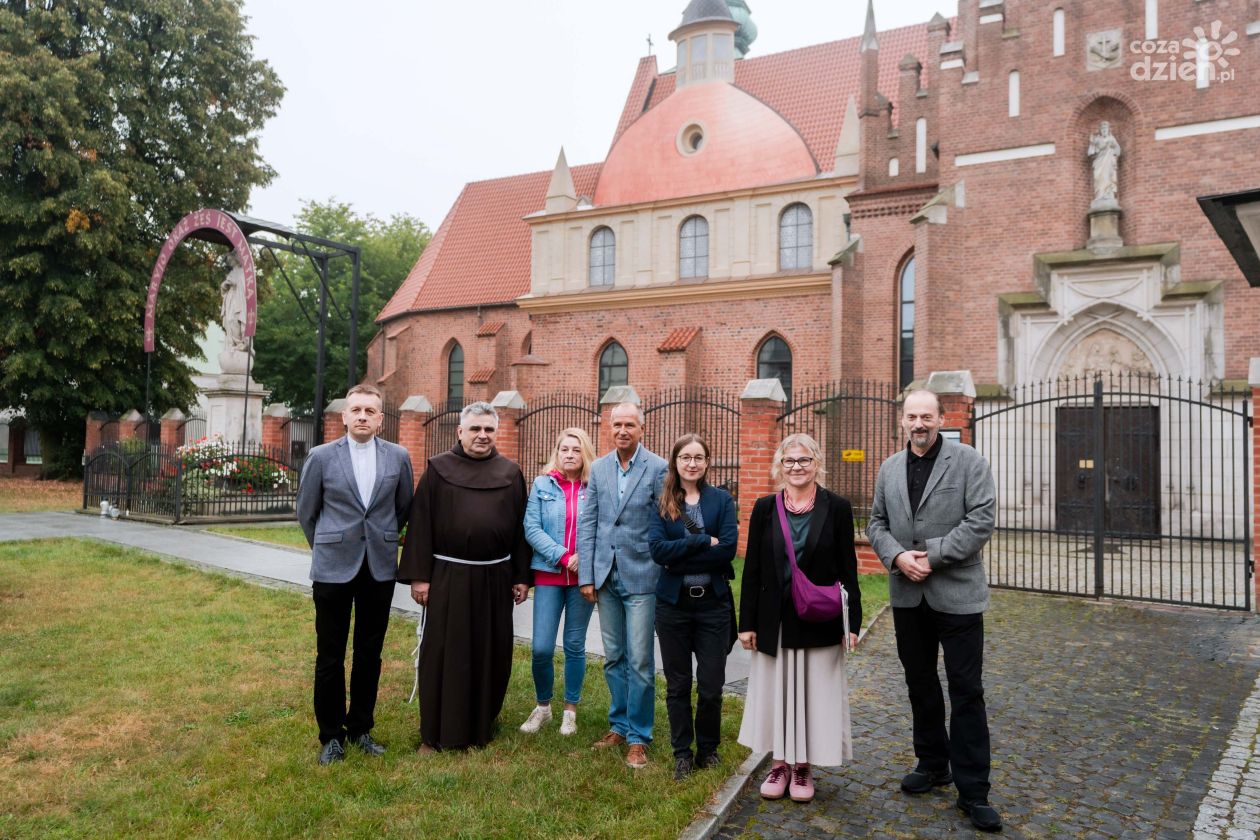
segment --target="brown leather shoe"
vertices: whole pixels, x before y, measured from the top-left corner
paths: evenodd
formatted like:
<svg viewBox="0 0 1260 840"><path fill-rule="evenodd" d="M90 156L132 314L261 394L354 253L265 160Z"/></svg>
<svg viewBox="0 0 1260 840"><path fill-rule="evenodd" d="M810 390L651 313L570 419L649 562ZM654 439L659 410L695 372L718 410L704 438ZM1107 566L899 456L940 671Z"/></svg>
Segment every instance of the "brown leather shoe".
<svg viewBox="0 0 1260 840"><path fill-rule="evenodd" d="M628 766L634 769L641 769L646 767L648 763L645 744L634 744L629 746L625 761Z"/></svg>
<svg viewBox="0 0 1260 840"><path fill-rule="evenodd" d="M613 731L609 731L603 736L592 744L592 749L600 749L622 745L627 742L625 737Z"/></svg>

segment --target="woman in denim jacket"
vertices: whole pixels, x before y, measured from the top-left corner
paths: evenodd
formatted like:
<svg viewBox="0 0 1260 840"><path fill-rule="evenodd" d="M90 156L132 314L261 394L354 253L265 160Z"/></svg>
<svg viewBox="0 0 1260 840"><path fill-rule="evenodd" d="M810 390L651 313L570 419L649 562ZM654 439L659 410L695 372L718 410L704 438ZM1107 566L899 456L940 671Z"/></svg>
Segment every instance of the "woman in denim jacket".
<svg viewBox="0 0 1260 840"><path fill-rule="evenodd" d="M565 615L564 644L564 707L560 733L567 736L576 733L576 706L579 701L586 668L585 643L587 627L594 607L579 594L576 546L578 512L584 502L590 468L595 452L587 434L581 428L568 428L561 432L550 460L533 483L529 497L524 522L526 538L534 550L531 566L534 573L532 668L537 704L520 728L522 732L535 733L553 718L551 707L554 678L554 653L561 613Z"/></svg>

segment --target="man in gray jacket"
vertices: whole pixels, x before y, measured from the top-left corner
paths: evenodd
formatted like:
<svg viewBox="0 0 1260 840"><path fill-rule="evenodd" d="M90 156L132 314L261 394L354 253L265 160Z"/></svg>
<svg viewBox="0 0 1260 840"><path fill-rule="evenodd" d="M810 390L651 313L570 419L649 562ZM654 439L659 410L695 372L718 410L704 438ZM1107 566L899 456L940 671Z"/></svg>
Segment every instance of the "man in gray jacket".
<svg viewBox="0 0 1260 840"><path fill-rule="evenodd" d="M993 532L996 508L994 485L987 461L971 447L941 438L942 409L936 393L918 389L905 396L902 423L909 445L880 465L867 532L874 550L889 572L890 596L899 657L904 669L913 715L913 740L918 766L901 780L902 791L919 794L954 781L959 795L957 804L977 828L993 832L1002 828L999 813L989 805L990 744L982 682L983 614L989 602L982 550ZM945 729L944 702L937 672L938 649L943 649L951 709L949 734Z"/></svg>
<svg viewBox="0 0 1260 840"><path fill-rule="evenodd" d="M381 392L372 385L358 385L348 390L343 418L349 434L311 450L302 469L297 500L297 517L312 551L311 571L317 647L314 687L314 707L321 745L319 763L324 766L343 759L347 741L369 755L379 756L386 750L371 738L382 651L394 589L398 555L398 535L406 521L413 492L412 471L407 449L376 437L384 418ZM354 636L349 708L347 712L344 660L353 608Z"/></svg>

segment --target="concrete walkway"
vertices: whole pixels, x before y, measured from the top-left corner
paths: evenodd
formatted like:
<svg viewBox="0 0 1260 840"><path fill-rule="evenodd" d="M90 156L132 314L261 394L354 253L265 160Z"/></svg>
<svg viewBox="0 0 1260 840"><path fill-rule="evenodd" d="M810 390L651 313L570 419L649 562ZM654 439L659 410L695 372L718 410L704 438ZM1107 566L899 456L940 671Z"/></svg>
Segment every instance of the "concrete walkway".
<svg viewBox="0 0 1260 840"><path fill-rule="evenodd" d="M95 539L144 550L204 567L255 578L263 582L285 584L309 591L309 551L279 546L217 534L191 527L154 525L132 521L102 519L98 516L61 512L0 514L0 541L66 537ZM737 646L727 661L728 688L741 692L749 670L750 653ZM514 632L520 640L532 638L532 598L514 609ZM395 589L393 604L395 611L419 619L420 607L411 599L409 588L398 584ZM587 653L603 657L603 649L597 609L587 630ZM659 647L656 652L656 662L660 662Z"/></svg>

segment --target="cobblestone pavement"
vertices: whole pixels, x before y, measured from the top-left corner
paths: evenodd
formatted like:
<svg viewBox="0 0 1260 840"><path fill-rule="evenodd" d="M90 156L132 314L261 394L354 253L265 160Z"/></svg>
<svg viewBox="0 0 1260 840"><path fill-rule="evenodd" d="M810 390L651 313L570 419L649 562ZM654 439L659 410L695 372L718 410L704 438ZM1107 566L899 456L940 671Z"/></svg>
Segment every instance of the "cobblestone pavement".
<svg viewBox="0 0 1260 840"><path fill-rule="evenodd" d="M1145 838L1256 837L1252 822L1260 812L1260 754L1256 753L1260 695L1253 696L1260 674L1260 617L1250 614L1126 605L999 591L986 618L985 682L993 749L992 802L1004 816L1006 837ZM914 765L904 679L896 656L891 615L885 615L849 664L855 759L853 765L816 772L817 795L813 803L765 802L757 795L758 775L736 804L717 838L833 837L918 838L978 836L956 806L953 786L912 798L899 790L899 778Z"/></svg>

